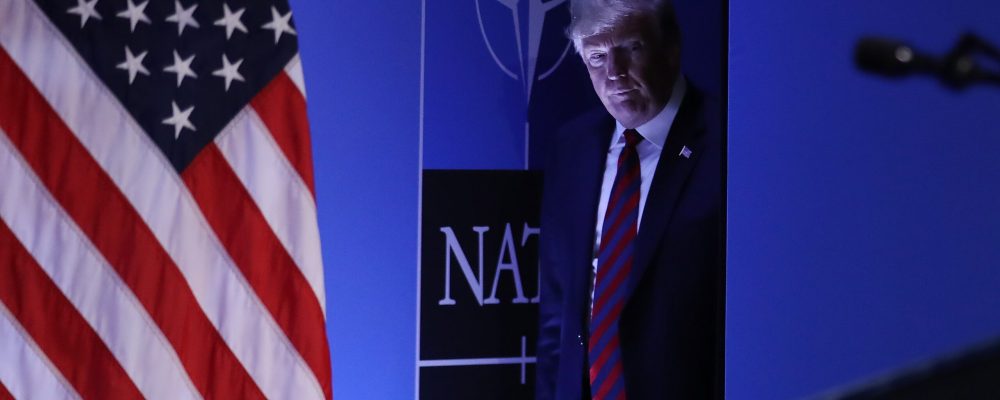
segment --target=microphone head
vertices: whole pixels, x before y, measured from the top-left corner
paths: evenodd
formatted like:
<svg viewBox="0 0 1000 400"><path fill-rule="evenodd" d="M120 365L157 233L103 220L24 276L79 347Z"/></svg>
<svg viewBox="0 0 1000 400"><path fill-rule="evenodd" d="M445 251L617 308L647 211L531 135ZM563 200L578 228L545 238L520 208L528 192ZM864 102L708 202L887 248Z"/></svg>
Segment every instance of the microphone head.
<svg viewBox="0 0 1000 400"><path fill-rule="evenodd" d="M902 76L918 70L927 69L928 63L926 59L918 54L909 46L901 42L883 38L868 37L858 40L855 49L855 63L862 70L886 76Z"/></svg>

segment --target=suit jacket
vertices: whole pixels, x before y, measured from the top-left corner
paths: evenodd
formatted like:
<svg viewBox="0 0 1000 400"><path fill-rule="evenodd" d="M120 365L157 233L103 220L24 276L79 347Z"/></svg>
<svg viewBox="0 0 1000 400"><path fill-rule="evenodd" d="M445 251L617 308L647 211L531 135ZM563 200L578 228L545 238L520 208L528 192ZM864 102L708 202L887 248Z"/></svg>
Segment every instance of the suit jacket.
<svg viewBox="0 0 1000 400"><path fill-rule="evenodd" d="M627 299L618 323L626 390L629 399L706 399L722 397L723 368L724 248L721 120L717 103L707 102L689 85L660 157L649 192L635 243L635 259L627 285ZM591 267L597 210L605 161L615 121L602 109L578 118L560 130L551 145L545 171L540 244L541 295L537 371L537 399L589 400L587 349ZM679 155L684 145L691 150L689 159Z"/></svg>

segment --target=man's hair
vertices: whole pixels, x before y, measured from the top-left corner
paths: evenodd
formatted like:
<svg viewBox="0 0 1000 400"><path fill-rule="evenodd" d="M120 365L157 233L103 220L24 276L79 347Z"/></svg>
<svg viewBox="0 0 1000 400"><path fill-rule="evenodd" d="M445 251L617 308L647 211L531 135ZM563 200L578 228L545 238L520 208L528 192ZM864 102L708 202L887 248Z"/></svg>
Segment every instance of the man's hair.
<svg viewBox="0 0 1000 400"><path fill-rule="evenodd" d="M567 36L573 41L575 48L578 53L582 50L581 43L583 38L605 33L617 26L627 17L639 15L649 15L657 20L661 36L665 44L680 46L680 30L677 23L673 7L670 0L571 0L570 9L571 21L567 31Z"/></svg>

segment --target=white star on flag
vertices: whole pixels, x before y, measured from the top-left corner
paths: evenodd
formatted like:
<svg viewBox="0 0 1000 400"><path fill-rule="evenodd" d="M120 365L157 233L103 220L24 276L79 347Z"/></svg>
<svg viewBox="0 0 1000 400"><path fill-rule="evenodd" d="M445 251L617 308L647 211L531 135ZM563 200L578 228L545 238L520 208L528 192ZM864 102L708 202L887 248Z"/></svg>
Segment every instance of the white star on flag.
<svg viewBox="0 0 1000 400"><path fill-rule="evenodd" d="M223 64L220 69L213 71L212 75L225 78L225 89L227 92L232 81L236 80L241 82L245 81L243 77L238 70L244 59L240 59L233 63L230 62L225 54L222 54L222 60Z"/></svg>
<svg viewBox="0 0 1000 400"><path fill-rule="evenodd" d="M283 33L288 33L293 35L297 35L296 31L290 26L290 20L292 14L290 10L285 16L280 15L276 8L272 5L271 9L272 17L272 21L262 26L263 29L274 30L275 44L277 44L280 38Z"/></svg>
<svg viewBox="0 0 1000 400"><path fill-rule="evenodd" d="M197 78L197 74L192 70L190 66L196 55L192 55L186 59L182 60L176 50L173 52L174 64L164 68L164 71L174 73L177 75L177 87L179 87L185 77Z"/></svg>
<svg viewBox="0 0 1000 400"><path fill-rule="evenodd" d="M119 17L129 19L130 23L130 31L133 32L139 21L151 24L151 20L145 15L144 10L148 4L148 0L136 6L132 0L127 0L127 9L124 10L115 15Z"/></svg>
<svg viewBox="0 0 1000 400"><path fill-rule="evenodd" d="M241 16L245 12L245 8L241 8L234 13L230 9L226 3L224 3L224 16L220 19L214 22L214 26L224 26L226 29L227 40L230 38L233 31L238 30L247 33L247 29L241 20Z"/></svg>
<svg viewBox="0 0 1000 400"><path fill-rule="evenodd" d="M193 16L194 11L198 8L198 4L194 4L190 8L184 9L179 0L175 0L175 13L167 17L165 21L178 23L178 36L182 35L183 31L186 26L191 26L194 28L200 28L200 26Z"/></svg>
<svg viewBox="0 0 1000 400"><path fill-rule="evenodd" d="M81 18L81 22L80 27L83 28L90 17L100 20L102 19L100 15L95 8L98 0L87 1L85 0L77 0L77 6L71 8L66 12L73 14L78 14Z"/></svg>
<svg viewBox="0 0 1000 400"><path fill-rule="evenodd" d="M137 74L141 73L145 75L149 75L149 71L144 67L142 63L148 51L144 51L137 56L133 55L133 54L127 45L125 48L126 57L125 61L117 65L116 68L128 71L130 86Z"/></svg>
<svg viewBox="0 0 1000 400"><path fill-rule="evenodd" d="M196 132L195 126L189 121L190 115L194 111L194 106L191 106L186 109L181 111L175 102L172 102L172 115L162 121L164 124L173 126L175 130L175 141L179 136L181 129L186 128Z"/></svg>

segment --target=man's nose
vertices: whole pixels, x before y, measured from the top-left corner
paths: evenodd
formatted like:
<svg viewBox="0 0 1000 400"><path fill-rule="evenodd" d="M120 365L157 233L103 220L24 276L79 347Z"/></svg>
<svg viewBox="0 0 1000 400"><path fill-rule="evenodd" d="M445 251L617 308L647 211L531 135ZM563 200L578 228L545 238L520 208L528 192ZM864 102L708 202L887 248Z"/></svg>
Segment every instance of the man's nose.
<svg viewBox="0 0 1000 400"><path fill-rule="evenodd" d="M608 80L616 80L621 79L627 76L628 64L627 58L616 51L610 51L607 55L608 59L606 64Z"/></svg>

